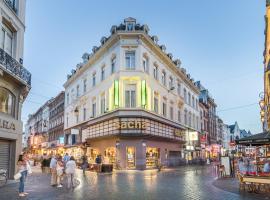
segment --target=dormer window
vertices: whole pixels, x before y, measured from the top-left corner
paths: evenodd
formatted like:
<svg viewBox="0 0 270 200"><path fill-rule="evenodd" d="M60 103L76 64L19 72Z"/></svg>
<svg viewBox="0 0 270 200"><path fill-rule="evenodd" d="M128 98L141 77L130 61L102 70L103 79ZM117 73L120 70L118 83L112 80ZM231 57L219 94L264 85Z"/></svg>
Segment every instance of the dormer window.
<svg viewBox="0 0 270 200"><path fill-rule="evenodd" d="M104 45L107 39L107 38L103 36L100 41L102 46L103 45Z"/></svg>
<svg viewBox="0 0 270 200"><path fill-rule="evenodd" d="M126 28L127 31L133 31L134 29L134 23L127 23Z"/></svg>

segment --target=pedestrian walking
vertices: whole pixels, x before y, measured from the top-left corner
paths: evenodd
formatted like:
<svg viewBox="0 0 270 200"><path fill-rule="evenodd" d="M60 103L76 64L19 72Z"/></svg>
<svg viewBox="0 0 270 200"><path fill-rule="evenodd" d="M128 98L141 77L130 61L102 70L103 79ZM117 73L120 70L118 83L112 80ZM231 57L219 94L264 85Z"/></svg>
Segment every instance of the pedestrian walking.
<svg viewBox="0 0 270 200"><path fill-rule="evenodd" d="M75 187L74 182L74 178L76 166L76 164L75 160L73 156L71 156L69 161L66 164L66 172L68 183L68 187L69 189L72 183L72 187Z"/></svg>
<svg viewBox="0 0 270 200"><path fill-rule="evenodd" d="M20 155L18 160L17 164L19 171L20 175L21 174L19 186L19 196L22 197L28 194L29 193L24 192L24 186L27 173L27 163L23 155Z"/></svg>
<svg viewBox="0 0 270 200"><path fill-rule="evenodd" d="M57 165L57 160L56 156L52 156L50 163L51 175L51 186L56 186L57 184L57 173L56 169Z"/></svg>
<svg viewBox="0 0 270 200"><path fill-rule="evenodd" d="M61 188L62 187L63 187L61 183L63 175L64 165L62 161L62 157L60 156L58 156L56 165L57 179L57 187Z"/></svg>
<svg viewBox="0 0 270 200"><path fill-rule="evenodd" d="M82 165L83 173L85 176L85 171L88 167L88 159L86 155L83 155L82 158Z"/></svg>

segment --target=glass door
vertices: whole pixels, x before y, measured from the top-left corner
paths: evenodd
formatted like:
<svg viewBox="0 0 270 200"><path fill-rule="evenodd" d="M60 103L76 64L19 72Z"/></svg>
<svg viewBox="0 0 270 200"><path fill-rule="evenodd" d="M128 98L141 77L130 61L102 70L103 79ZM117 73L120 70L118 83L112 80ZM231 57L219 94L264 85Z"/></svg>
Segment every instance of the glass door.
<svg viewBox="0 0 270 200"><path fill-rule="evenodd" d="M136 167L135 158L136 160L135 149L136 151L135 147L127 147L126 151L127 159L126 157L127 164L127 168L130 169L134 169Z"/></svg>

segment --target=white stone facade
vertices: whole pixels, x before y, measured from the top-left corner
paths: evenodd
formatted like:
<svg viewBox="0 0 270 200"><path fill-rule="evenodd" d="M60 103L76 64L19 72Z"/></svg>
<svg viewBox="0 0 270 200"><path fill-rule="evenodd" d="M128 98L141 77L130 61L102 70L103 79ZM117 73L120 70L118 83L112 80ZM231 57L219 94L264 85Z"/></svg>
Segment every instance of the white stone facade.
<svg viewBox="0 0 270 200"><path fill-rule="evenodd" d="M130 30L119 30L115 32L107 39L101 39L102 45L95 50L89 55L89 59L84 60L84 64L79 64L76 71L73 71L64 85L65 89L65 121L64 125L66 130L88 121L94 120L97 117L105 115L117 109L125 109L129 110L138 109L143 109L166 120L176 123L185 128L189 128L193 130L200 131L200 117L198 101L199 97L199 91L190 77L180 65L180 60L173 61L171 55L166 53L163 46L158 45L156 39L148 35L148 30L135 30L136 23L130 19L126 19L125 24L127 28L130 24ZM115 96L115 84L119 85L119 95ZM146 83L146 96L145 98L142 89ZM167 73L164 80L163 76L163 72ZM157 68L157 76L155 73ZM113 25L112 29L116 28ZM115 83L116 80L120 83Z"/></svg>

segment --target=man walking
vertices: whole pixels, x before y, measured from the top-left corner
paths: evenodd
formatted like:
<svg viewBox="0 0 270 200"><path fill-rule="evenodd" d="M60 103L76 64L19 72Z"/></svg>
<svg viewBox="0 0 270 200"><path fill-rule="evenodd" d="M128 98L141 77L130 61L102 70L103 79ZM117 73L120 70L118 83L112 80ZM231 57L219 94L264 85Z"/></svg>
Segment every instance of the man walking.
<svg viewBox="0 0 270 200"><path fill-rule="evenodd" d="M51 176L51 186L56 186L57 184L57 169L56 171L57 164L57 160L56 156L53 155L50 162Z"/></svg>

